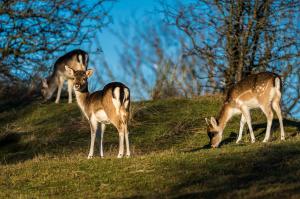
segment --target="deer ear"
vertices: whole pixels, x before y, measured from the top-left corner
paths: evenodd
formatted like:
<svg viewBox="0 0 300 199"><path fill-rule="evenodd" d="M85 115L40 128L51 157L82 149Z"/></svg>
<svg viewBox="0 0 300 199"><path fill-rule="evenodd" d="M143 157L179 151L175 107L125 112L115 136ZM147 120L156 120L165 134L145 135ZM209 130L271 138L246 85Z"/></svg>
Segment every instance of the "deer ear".
<svg viewBox="0 0 300 199"><path fill-rule="evenodd" d="M209 121L206 117L205 119L207 126L211 125L209 123Z"/></svg>
<svg viewBox="0 0 300 199"><path fill-rule="evenodd" d="M43 87L47 88L48 86L47 79L42 79L42 87Z"/></svg>
<svg viewBox="0 0 300 199"><path fill-rule="evenodd" d="M214 128L218 127L218 125L216 119L213 117L211 117L211 124Z"/></svg>
<svg viewBox="0 0 300 199"><path fill-rule="evenodd" d="M88 69L86 72L87 77L89 77L93 74L93 70L92 69Z"/></svg>
<svg viewBox="0 0 300 199"><path fill-rule="evenodd" d="M65 69L69 75L74 76L74 70L67 65L65 65Z"/></svg>

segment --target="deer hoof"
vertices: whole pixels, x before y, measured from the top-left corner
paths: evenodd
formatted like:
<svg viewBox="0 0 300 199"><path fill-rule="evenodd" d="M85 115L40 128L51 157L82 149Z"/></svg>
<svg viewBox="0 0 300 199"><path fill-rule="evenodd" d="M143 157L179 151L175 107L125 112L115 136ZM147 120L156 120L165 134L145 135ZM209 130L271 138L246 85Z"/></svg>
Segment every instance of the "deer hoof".
<svg viewBox="0 0 300 199"><path fill-rule="evenodd" d="M123 154L118 154L117 158L122 158L123 156Z"/></svg>
<svg viewBox="0 0 300 199"><path fill-rule="evenodd" d="M263 142L263 143L267 143L268 141L268 139L264 139Z"/></svg>

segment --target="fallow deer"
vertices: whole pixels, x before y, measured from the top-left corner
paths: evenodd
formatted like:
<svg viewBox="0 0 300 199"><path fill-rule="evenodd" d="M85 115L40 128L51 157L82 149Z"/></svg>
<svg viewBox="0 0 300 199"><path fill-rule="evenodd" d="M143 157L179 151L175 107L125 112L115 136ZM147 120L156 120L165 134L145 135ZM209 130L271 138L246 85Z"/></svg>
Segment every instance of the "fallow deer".
<svg viewBox="0 0 300 199"><path fill-rule="evenodd" d="M267 123L266 134L263 142L267 142L270 137L270 133L273 117L273 113L272 109L275 111L278 117L280 125L281 136L281 140L285 140L285 135L283 125L281 109L280 104L282 83L280 78L277 74L269 72L263 72L256 74L250 75L243 80L239 82L233 87L229 91L219 115L218 119L211 117L210 123L206 117L205 119L208 126L207 131L210 140L210 144L212 148L218 147L222 139L223 131L227 123L232 116L236 114L242 114L240 122L240 126L239 133L236 143L239 143L242 138L243 128L245 123L247 123L250 132L251 142L254 143L255 139L251 123L250 109L256 108L260 108L267 118Z"/></svg>
<svg viewBox="0 0 300 199"><path fill-rule="evenodd" d="M69 97L67 102L72 103L73 78L70 74L69 75L65 69L65 65L69 65L72 69L77 70L86 70L88 63L88 55L85 51L78 49L75 50L71 51L59 58L57 60L54 65L54 67L53 71L51 75L45 79L42 80L42 84L41 93L43 96L45 100L49 100L52 96L56 89L57 89L57 94L56 98L55 103L59 103L62 88L65 80L67 80L68 84L68 91Z"/></svg>
<svg viewBox="0 0 300 199"><path fill-rule="evenodd" d="M103 137L106 124L112 123L118 131L119 135L119 152L117 157L119 158L123 157L124 153L124 138L125 136L126 150L126 156L129 157L130 155L128 132L129 109L130 107L130 91L128 87L123 84L119 82L113 82L105 85L103 89L89 94L88 87L88 83L87 79L92 75L93 71L91 68L85 71L79 70L75 70L65 65L66 72L67 71L74 76L74 86L76 99L79 106L82 112L88 120L90 125L91 133L91 140L90 149L89 153L88 158L92 158L94 153L94 146L96 135L97 130L98 132L98 122L101 123L100 150L100 156L103 157Z"/></svg>

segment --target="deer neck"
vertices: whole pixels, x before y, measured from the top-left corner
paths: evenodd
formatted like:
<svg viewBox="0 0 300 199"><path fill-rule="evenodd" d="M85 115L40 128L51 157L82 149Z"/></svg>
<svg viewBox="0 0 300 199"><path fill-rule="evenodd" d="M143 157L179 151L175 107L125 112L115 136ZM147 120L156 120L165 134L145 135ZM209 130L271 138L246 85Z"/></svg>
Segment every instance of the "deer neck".
<svg viewBox="0 0 300 199"><path fill-rule="evenodd" d="M232 108L228 105L230 104L225 103L223 106L218 118L218 124L219 126L222 130L223 131L226 126L227 123L233 115Z"/></svg>
<svg viewBox="0 0 300 199"><path fill-rule="evenodd" d="M58 86L59 79L58 76L53 74L53 75L50 76L46 79L49 81L47 81L49 89L51 93L52 96L53 94L57 88Z"/></svg>
<svg viewBox="0 0 300 199"><path fill-rule="evenodd" d="M75 89L75 94L77 102L77 103L79 106L81 110L88 119L88 106L87 108L89 95L88 88L88 87L87 85L85 89L80 91L76 90Z"/></svg>

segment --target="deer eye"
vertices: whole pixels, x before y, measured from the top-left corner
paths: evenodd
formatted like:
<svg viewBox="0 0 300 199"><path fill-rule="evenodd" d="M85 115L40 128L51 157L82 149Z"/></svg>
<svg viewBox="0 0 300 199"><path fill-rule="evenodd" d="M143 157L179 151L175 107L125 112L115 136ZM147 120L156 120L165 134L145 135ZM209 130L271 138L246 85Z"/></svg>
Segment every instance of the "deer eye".
<svg viewBox="0 0 300 199"><path fill-rule="evenodd" d="M210 132L208 132L208 135L211 140L212 137L212 133Z"/></svg>
<svg viewBox="0 0 300 199"><path fill-rule="evenodd" d="M214 132L212 132L212 136L215 136L219 133L216 131Z"/></svg>

